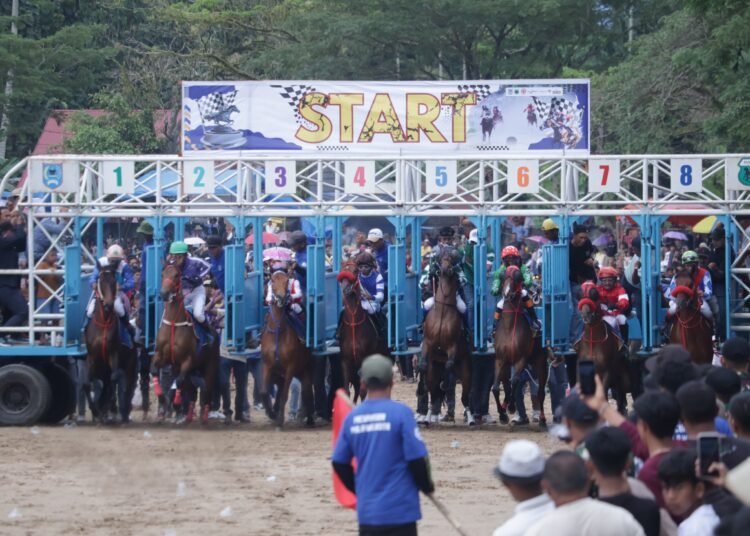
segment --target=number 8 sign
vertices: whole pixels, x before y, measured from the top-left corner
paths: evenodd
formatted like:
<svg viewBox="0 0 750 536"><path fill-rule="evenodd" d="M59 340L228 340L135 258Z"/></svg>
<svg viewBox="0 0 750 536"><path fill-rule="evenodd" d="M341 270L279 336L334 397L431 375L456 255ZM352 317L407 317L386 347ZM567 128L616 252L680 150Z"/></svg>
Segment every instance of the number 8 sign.
<svg viewBox="0 0 750 536"><path fill-rule="evenodd" d="M271 194L294 194L297 188L296 181L296 161L266 161L265 166L265 192Z"/></svg>
<svg viewBox="0 0 750 536"><path fill-rule="evenodd" d="M345 183L344 190L346 194L373 194L378 192L375 183L375 163L372 161L347 161L345 164Z"/></svg>
<svg viewBox="0 0 750 536"><path fill-rule="evenodd" d="M671 193L698 193L702 192L702 160L698 158L680 158L671 160L670 189Z"/></svg>
<svg viewBox="0 0 750 536"><path fill-rule="evenodd" d="M535 194L539 192L539 164L538 160L509 160L507 170L507 183L508 193Z"/></svg>
<svg viewBox="0 0 750 536"><path fill-rule="evenodd" d="M613 193L619 192L620 188L620 164L618 160L612 159L593 159L588 162L589 177L588 184L588 191L598 193L604 192Z"/></svg>

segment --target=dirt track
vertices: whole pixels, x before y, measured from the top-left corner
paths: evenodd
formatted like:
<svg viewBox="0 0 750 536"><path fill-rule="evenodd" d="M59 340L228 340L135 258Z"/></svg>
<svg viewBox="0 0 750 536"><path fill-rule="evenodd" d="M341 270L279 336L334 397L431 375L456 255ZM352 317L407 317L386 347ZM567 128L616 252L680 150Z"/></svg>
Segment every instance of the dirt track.
<svg viewBox="0 0 750 536"><path fill-rule="evenodd" d="M78 426L74 427L7 428L0 430L0 534L205 535L209 534L320 535L356 534L356 513L338 506L332 494L330 463L331 437L330 426L309 430L291 426L281 432L274 430L264 415L252 412L253 424L240 426L211 425L205 430L195 423L186 429L137 422L125 427ZM457 423L423 431L430 452L438 496L471 535L487 535L513 511L514 503L491 473L506 440L523 437L539 442L548 453L562 446L555 438L534 428L512 430L499 424L474 430ZM438 511L423 497L420 535L449 535L453 533ZM414 405L414 384L398 383L393 397ZM220 514L228 507L232 510L228 517Z"/></svg>

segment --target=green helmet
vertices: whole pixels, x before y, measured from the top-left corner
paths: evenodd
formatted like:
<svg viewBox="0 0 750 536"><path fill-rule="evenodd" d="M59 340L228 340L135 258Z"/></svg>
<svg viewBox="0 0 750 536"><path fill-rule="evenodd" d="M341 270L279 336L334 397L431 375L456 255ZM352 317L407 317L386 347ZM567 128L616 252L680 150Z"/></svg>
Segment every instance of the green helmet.
<svg viewBox="0 0 750 536"><path fill-rule="evenodd" d="M140 233L146 235L152 235L154 234L154 230L152 225L146 221L142 221L136 230L136 233Z"/></svg>
<svg viewBox="0 0 750 536"><path fill-rule="evenodd" d="M698 255L695 251L689 250L683 253L681 257L682 264L686 264L695 263L695 264L699 263L699 259Z"/></svg>
<svg viewBox="0 0 750 536"><path fill-rule="evenodd" d="M172 254L188 254L188 247L186 243L181 241L175 241L171 243L169 253Z"/></svg>

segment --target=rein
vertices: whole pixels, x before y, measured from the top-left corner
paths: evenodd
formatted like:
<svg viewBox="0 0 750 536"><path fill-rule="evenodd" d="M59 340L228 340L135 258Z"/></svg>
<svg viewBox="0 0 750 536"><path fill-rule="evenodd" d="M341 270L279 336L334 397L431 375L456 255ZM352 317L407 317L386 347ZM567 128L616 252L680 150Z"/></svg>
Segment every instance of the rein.
<svg viewBox="0 0 750 536"><path fill-rule="evenodd" d="M351 316L351 322L347 321L345 315L342 319L342 322L347 326L351 328L352 354L355 361L357 360L356 328L364 323L367 319L367 314L361 306L361 296L354 289L353 292L356 304L353 308L350 308L348 304L348 300L344 299L344 305L345 311ZM357 321L357 312L361 312L361 319ZM359 285L358 281L355 285Z"/></svg>
<svg viewBox="0 0 750 536"><path fill-rule="evenodd" d="M684 347L687 343L687 333L688 329L694 328L700 325L700 323L703 318L700 312L699 307L696 302L696 306L688 306L688 311L692 313L684 322L680 314L684 311L677 311L676 315L677 323L680 329L680 336ZM693 300L687 303L690 304Z"/></svg>
<svg viewBox="0 0 750 536"><path fill-rule="evenodd" d="M167 308L163 311L162 318L162 323L170 327L170 337L169 341L171 353L171 363L175 364L175 339L177 327L192 327L193 323L184 305L184 297L182 294L182 283L180 278L177 283L177 289L172 293L168 303L176 303L178 310L178 319L180 314L185 316L185 321L179 321L176 319L169 320L166 318L167 312ZM167 282L171 285L174 281L168 278L164 278L162 283Z"/></svg>
<svg viewBox="0 0 750 536"><path fill-rule="evenodd" d="M512 364L516 362L515 356L516 340L519 316L523 314L523 309L521 303L521 294L519 291L517 300L519 301L515 305L514 302L510 297L504 298L503 311L503 315L504 317L506 312L513 313L513 320L511 342L511 352L510 359ZM533 349L534 339L532 336L529 352Z"/></svg>
<svg viewBox="0 0 750 536"><path fill-rule="evenodd" d="M271 327L270 323L266 324L265 329L274 335L275 341L274 357L275 363L280 361L279 349L280 343L280 337L283 330L283 326L282 319L283 315L283 308L288 301L290 295L288 287L282 305L277 305L275 298L271 303L269 310L269 316L275 325L275 329ZM277 318L274 311L277 306L282 312Z"/></svg>
<svg viewBox="0 0 750 536"><path fill-rule="evenodd" d="M452 295L446 293L443 288L442 277L438 277L437 284L436 288L436 282L437 281L433 280L433 295L435 299L435 304L439 304L446 307L450 307L454 308L458 313L457 303L451 303L444 301L439 301L436 296L438 296L437 291L439 289L443 295L447 297ZM441 312L438 332L442 332L442 329L445 311L441 308ZM454 297L457 290L452 293Z"/></svg>
<svg viewBox="0 0 750 536"><path fill-rule="evenodd" d="M99 314L101 318L97 320L97 315L93 315L92 320L96 327L103 329L102 338L102 357L106 356L107 333L116 322L116 315L114 309L105 317L104 308L103 296L101 288L101 279L97 278L95 298L100 304L98 308Z"/></svg>
<svg viewBox="0 0 750 536"><path fill-rule="evenodd" d="M607 341L609 336L609 330L608 330L605 322L600 318L600 322L604 328L604 337L598 340L594 339L594 328L592 323L585 324L589 331L589 336L588 340L585 336L585 332L581 339L584 342L588 342L590 345L590 352L593 357L593 347L595 343L598 344L603 343Z"/></svg>

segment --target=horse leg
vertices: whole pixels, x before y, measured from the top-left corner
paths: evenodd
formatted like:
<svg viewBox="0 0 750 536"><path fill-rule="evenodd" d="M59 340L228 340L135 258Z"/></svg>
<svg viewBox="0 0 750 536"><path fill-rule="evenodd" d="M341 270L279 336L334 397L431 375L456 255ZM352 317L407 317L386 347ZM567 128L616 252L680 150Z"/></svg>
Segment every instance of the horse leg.
<svg viewBox="0 0 750 536"><path fill-rule="evenodd" d="M209 349L203 351L212 352L207 357L207 362L204 368L204 379L205 385L201 388L200 403L200 418L202 424L207 424L211 401L214 389L215 389L220 357L217 343ZM240 415L244 408L235 408Z"/></svg>
<svg viewBox="0 0 750 536"><path fill-rule="evenodd" d="M285 410L291 383L294 377L290 370L286 369L283 382L277 395L276 403L277 407L276 424L279 428L283 428L285 416Z"/></svg>
<svg viewBox="0 0 750 536"><path fill-rule="evenodd" d="M512 397L511 380L510 378L511 374L511 367L510 363L506 362L502 364L500 376L504 392L504 400L502 405L508 413L513 414L516 412L515 402Z"/></svg>
<svg viewBox="0 0 750 536"><path fill-rule="evenodd" d="M443 395L440 384L445 374L445 366L441 363L433 362L428 365L428 386L430 397L430 405L429 422L438 422L441 410Z"/></svg>
<svg viewBox="0 0 750 536"><path fill-rule="evenodd" d="M461 365L461 371L462 391L461 400L464 410L465 422L470 426L475 425L473 408L471 403L472 397L472 371L469 357L463 357Z"/></svg>
<svg viewBox="0 0 750 536"><path fill-rule="evenodd" d="M544 402L546 394L546 389L549 373L549 369L547 365L546 352L540 348L540 351L536 352L534 360L535 364L535 368L538 384L536 399L539 407L540 416L539 417L539 424L541 428L546 427L546 419L544 407Z"/></svg>
<svg viewBox="0 0 750 536"><path fill-rule="evenodd" d="M302 404L305 410L306 416L305 421L305 425L309 427L313 427L315 423L314 418L314 405L313 382L313 372L312 368L308 366L305 371L303 377L301 378L302 388L301 392L302 398Z"/></svg>
<svg viewBox="0 0 750 536"><path fill-rule="evenodd" d="M500 392L501 372L502 364L500 359L496 358L495 362L494 379L492 389L492 393L496 403L499 419L502 424L506 424L510 421L504 405L501 405L500 398Z"/></svg>
<svg viewBox="0 0 750 536"><path fill-rule="evenodd" d="M268 418L272 421L276 419L276 414L273 408L273 403L270 394L272 387L272 366L269 366L268 362L264 362L263 371L262 389L260 395L263 402L265 411Z"/></svg>

